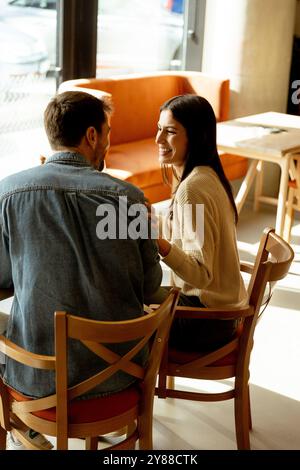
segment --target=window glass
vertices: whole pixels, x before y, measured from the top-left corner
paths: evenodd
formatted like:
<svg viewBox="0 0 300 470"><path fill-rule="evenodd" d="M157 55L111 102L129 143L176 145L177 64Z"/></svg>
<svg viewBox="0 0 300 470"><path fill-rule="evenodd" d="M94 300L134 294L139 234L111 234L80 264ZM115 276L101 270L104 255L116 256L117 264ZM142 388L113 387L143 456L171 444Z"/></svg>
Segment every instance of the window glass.
<svg viewBox="0 0 300 470"><path fill-rule="evenodd" d="M129 73L133 72L177 69L181 67L181 49L183 33L183 0L176 4L167 0L99 0L98 27L97 60L97 76L107 76L122 73Z"/></svg>
<svg viewBox="0 0 300 470"><path fill-rule="evenodd" d="M40 8L51 9L56 10L56 0L9 0L8 4L12 5L24 7L29 7Z"/></svg>
<svg viewBox="0 0 300 470"><path fill-rule="evenodd" d="M43 112L50 98L55 94L56 82L53 71L56 61L56 12L53 8L55 2L42 0L0 0L0 145L1 149L0 158L0 179L9 174L39 163L39 155L43 153L46 148L49 153L49 148L43 128Z"/></svg>

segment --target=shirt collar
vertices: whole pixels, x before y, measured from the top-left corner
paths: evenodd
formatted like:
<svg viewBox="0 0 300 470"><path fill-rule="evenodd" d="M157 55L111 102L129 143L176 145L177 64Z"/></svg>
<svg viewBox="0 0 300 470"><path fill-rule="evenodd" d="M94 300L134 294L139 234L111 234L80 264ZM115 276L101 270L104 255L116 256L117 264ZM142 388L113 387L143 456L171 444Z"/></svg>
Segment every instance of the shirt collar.
<svg viewBox="0 0 300 470"><path fill-rule="evenodd" d="M76 165L89 167L91 166L90 164L82 154L75 152L70 152L67 151L63 152L58 152L51 156L46 159L45 164L51 163L72 164L76 164Z"/></svg>

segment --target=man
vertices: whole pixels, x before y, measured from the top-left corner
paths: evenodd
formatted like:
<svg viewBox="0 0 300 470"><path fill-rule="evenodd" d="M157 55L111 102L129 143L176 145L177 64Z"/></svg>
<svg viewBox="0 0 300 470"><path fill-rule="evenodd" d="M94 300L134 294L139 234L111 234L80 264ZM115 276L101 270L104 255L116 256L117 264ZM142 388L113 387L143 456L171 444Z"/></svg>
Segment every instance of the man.
<svg viewBox="0 0 300 470"><path fill-rule="evenodd" d="M160 284L162 276L156 244L147 236L140 236L129 227L133 223L132 208L141 207L141 221L148 223L143 194L138 188L101 172L109 145L109 117L111 110L107 103L87 93L77 92L65 92L53 98L46 108L44 116L45 129L52 148L55 152L44 164L8 177L0 182L0 288L14 287L14 299L6 333L7 337L20 346L34 353L52 355L54 351L53 313L57 310L63 310L95 320L126 320L142 315L144 298L154 293ZM33 397L41 397L55 393L54 373L25 367L14 361L7 359L3 380L23 394ZM83 346L72 344L70 348L70 386L92 375L101 369L98 358ZM132 384L133 378L120 371L88 395L97 396L122 390ZM116 227L106 230L110 222ZM145 360L146 353L137 360ZM110 220L107 215L116 214Z"/></svg>

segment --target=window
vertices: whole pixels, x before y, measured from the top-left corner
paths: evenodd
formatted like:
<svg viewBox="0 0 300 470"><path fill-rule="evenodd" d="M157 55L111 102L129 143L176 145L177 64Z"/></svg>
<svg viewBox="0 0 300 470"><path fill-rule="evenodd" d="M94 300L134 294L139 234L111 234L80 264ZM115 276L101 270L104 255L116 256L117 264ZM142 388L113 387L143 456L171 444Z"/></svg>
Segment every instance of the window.
<svg viewBox="0 0 300 470"><path fill-rule="evenodd" d="M18 6L25 7L40 8L45 9L49 9L56 10L56 0L10 0L8 4Z"/></svg>
<svg viewBox="0 0 300 470"><path fill-rule="evenodd" d="M99 1L98 20L97 74L101 77L121 73L125 73L173 69L180 68L180 55L183 33L183 14L169 8L165 1L159 0L103 0Z"/></svg>

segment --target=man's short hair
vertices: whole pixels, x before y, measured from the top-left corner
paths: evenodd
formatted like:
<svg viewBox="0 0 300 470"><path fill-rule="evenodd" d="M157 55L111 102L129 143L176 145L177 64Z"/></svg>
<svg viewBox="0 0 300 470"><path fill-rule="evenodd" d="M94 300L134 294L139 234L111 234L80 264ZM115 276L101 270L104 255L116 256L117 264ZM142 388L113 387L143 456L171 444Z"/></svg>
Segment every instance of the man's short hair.
<svg viewBox="0 0 300 470"><path fill-rule="evenodd" d="M77 91L67 91L55 96L49 103L44 113L44 124L48 139L50 144L53 149L58 149L61 147L75 147L79 145L88 128L93 127L100 133L103 124L107 118L107 114L111 113L112 109L108 101L96 97L88 93Z"/></svg>

